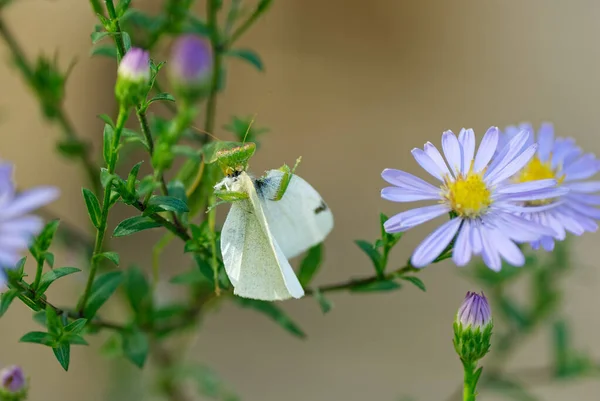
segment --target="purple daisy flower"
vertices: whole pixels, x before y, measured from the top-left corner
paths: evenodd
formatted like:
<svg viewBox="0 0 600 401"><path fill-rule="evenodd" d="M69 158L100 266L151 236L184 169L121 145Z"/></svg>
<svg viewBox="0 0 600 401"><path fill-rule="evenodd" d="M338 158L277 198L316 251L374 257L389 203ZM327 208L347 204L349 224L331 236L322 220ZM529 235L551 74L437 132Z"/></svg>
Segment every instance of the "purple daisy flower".
<svg viewBox="0 0 600 401"><path fill-rule="evenodd" d="M0 371L0 378L2 383L2 387L9 392L14 393L21 391L25 387L26 383L26 379L23 370L18 366L10 366L5 368Z"/></svg>
<svg viewBox="0 0 600 401"><path fill-rule="evenodd" d="M537 144L532 144L522 150L530 135L527 131L520 132L505 145L490 168L490 162L497 148L499 133L497 127L490 127L483 138L475 153L475 135L472 129L462 129L458 138L450 130L442 134L442 146L447 164L437 148L429 142L425 144L424 149L414 148L412 153L417 162L430 174L438 180L439 184L435 186L411 174L399 170L387 169L382 172L383 179L394 186L382 189L381 195L384 199L397 202L405 202L425 200L435 200L437 204L405 211L390 218L383 226L388 233L402 232L447 213L452 212L456 217L445 223L428 236L415 250L410 261L416 267L423 267L431 263L456 239L453 249L453 260L459 266L467 265L473 255L481 255L486 265L496 271L501 269L502 259L515 266L522 266L526 260L516 243L536 241L545 235L552 235L552 230L538 223L526 219L515 214L525 209L520 202L544 199L562 195L568 190L556 187L556 180L548 179L515 184L507 182L507 178L513 176L527 164L537 150ZM541 206L536 209L543 209L548 206Z"/></svg>
<svg viewBox="0 0 600 401"><path fill-rule="evenodd" d="M58 197L59 191L53 187L39 187L16 194L13 178L14 167L10 164L0 164L0 270L14 268L21 257L22 252L28 249L34 236L38 234L44 226L44 221L39 217L28 213L53 201ZM4 278L0 276L0 284L3 284Z"/></svg>
<svg viewBox="0 0 600 401"><path fill-rule="evenodd" d="M542 179L555 179L560 187L566 188L570 191L562 195L524 202L524 206L535 207L548 204L549 208L540 211L535 209L519 213L524 218L550 227L555 233L551 236L544 236L539 240L531 242L532 248L537 249L541 246L546 250L550 251L554 249L555 240L564 240L567 231L579 236L587 231L593 232L597 230L598 226L595 220L600 219L600 209L594 206L600 205L600 195L594 193L600 191L600 181L586 181L600 170L600 161L591 153L584 154L572 138L555 138L553 125L549 123L543 123L537 133L538 150L531 160L526 164L522 170L509 179L514 183L524 183ZM517 129L513 126L508 126L504 134L505 140L514 136ZM529 130L533 135L534 131L530 124L521 124L521 128Z"/></svg>

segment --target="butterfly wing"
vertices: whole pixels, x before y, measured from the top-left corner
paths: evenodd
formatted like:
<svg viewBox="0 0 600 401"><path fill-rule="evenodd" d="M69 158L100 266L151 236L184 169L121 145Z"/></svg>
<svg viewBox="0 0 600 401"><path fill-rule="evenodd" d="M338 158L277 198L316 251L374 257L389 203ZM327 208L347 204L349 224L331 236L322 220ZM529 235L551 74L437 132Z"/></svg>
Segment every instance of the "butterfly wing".
<svg viewBox="0 0 600 401"><path fill-rule="evenodd" d="M322 242L333 228L333 216L330 209L316 190L302 178L294 174L282 198L276 201L274 199L285 173L279 170L269 170L265 176L255 181L256 190L265 214L270 230L284 254L288 258L295 257L309 248Z"/></svg>
<svg viewBox="0 0 600 401"><path fill-rule="evenodd" d="M273 238L271 234L251 179L243 172L238 178L239 186L238 190L248 193L249 199L233 203L222 230L221 235L221 250L226 271L234 288L234 294L242 297L270 301L292 298L299 298L304 295L304 291L287 259Z"/></svg>

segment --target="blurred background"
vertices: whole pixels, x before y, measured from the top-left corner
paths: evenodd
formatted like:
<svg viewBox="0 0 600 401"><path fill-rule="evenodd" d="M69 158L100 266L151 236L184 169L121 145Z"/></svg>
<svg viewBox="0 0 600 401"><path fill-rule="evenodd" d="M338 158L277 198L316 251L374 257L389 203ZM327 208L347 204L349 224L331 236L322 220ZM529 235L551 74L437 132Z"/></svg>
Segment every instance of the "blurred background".
<svg viewBox="0 0 600 401"><path fill-rule="evenodd" d="M334 213L336 226L326 243L326 262L315 284L341 282L353 277L372 275L372 266L352 241L378 237L378 212L393 214L407 207L380 200L381 170L388 167L420 172L409 151L429 140L438 145L443 130L472 127L479 136L491 125L553 121L558 135L573 136L586 151L599 153L600 55L597 38L600 2L588 0L494 0L484 1L299 0L277 2L241 43L258 51L266 66L266 73L259 73L244 63L229 63L228 90L219 98L219 128L234 115L257 115L256 124L271 128L250 166L255 173L304 157L298 172L322 194ZM451 342L453 317L467 290L480 290L449 262L429 267L419 275L428 287L425 294L409 284L395 293L367 295L331 294L334 309L324 317L313 298L282 304L309 336L303 341L292 337L264 317L227 303L205 318L188 358L209 364L245 401L364 400L400 400L409 395L420 401L446 400L462 379L462 371ZM89 57L90 34L96 21L86 0L18 0L2 15L31 58L41 51L51 56L56 52L64 69L74 59L78 60L68 81L66 108L77 129L98 146L101 142L102 124L95 115L115 113L113 87L115 68L113 60ZM54 150L59 130L44 123L37 104L16 70L9 65L7 48L0 44L3 62L0 66L0 158L16 163L19 187L48 184L62 188L62 198L50 206L50 212L86 232L90 230L80 190L85 181L77 166L58 156ZM0 364L22 364L32 380L32 401L92 401L130 399L153 385L151 374L142 374L127 364L108 361L97 354L101 339L90 347L74 347L70 372L62 371L48 348L16 342L24 332L37 329L24 305L17 305L0 322ZM597 311L600 289L598 235L588 234L572 242L576 266L565 282L564 314L573 325L576 345L600 359L600 315ZM531 388L543 400L598 400L600 381L583 380ZM549 331L530 335L506 364L510 368L539 367L549 363ZM151 233L110 241L126 261L149 267L148 243L159 238ZM391 268L401 267L417 244L436 222L409 232L392 254ZM50 291L57 304L71 302L82 288L84 278L67 277ZM190 264L175 244L163 259L164 280ZM133 1L134 7L158 11L160 1ZM63 266L78 263L69 252L58 252ZM124 208L115 213L114 222L133 213ZM501 400L499 396L485 391L481 401ZM164 285L165 298L179 289ZM229 136L220 128L213 134L226 140Z"/></svg>

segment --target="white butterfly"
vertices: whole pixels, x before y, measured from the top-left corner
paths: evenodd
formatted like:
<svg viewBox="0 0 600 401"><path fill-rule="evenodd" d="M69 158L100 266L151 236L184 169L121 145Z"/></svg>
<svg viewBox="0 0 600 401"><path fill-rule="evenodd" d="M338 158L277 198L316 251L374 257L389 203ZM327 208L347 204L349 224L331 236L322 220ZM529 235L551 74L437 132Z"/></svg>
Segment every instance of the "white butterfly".
<svg viewBox="0 0 600 401"><path fill-rule="evenodd" d="M233 202L221 233L221 250L226 271L234 288L234 294L242 297L269 301L303 297L304 291L288 260L324 240L333 227L333 215L316 190L300 177L280 170L269 170L265 176L259 179L253 179L244 171L237 171L220 182L215 188L223 188L234 193L242 194L243 199ZM282 187L288 178L290 183L281 197Z"/></svg>

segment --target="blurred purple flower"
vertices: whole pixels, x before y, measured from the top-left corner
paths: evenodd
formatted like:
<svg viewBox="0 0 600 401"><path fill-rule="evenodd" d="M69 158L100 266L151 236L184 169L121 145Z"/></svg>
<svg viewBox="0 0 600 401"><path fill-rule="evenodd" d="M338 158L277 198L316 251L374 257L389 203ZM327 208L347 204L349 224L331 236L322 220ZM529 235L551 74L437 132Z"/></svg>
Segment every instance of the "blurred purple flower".
<svg viewBox="0 0 600 401"><path fill-rule="evenodd" d="M209 80L212 74L213 64L213 57L211 43L195 35L185 35L178 38L175 42L172 49L169 68L171 77L176 82L181 85L196 85L201 84Z"/></svg>
<svg viewBox="0 0 600 401"><path fill-rule="evenodd" d="M600 181L592 181L588 179L600 171L600 161L591 153L583 153L582 149L577 146L574 139L570 138L555 137L553 125L549 123L543 123L537 133L537 142L539 146L535 155L524 167L521 171L509 178L511 182L524 183L541 179L555 179L560 187L567 188L568 192L560 196L555 196L528 202L524 202L525 206L531 206L531 210L525 209L521 216L529 220L546 225L554 231L554 235L544 237L531 243L533 248L537 249L541 246L548 251L553 251L555 240L564 240L568 231L576 235L581 235L585 232L595 232L598 228L596 221L600 219L600 209L596 206L600 205ZM521 124L519 128L512 126L506 128L501 140L508 141L517 134L518 130L528 130L531 134L531 142L534 142L534 128L528 124ZM538 211L535 207L545 205L545 209Z"/></svg>
<svg viewBox="0 0 600 401"><path fill-rule="evenodd" d="M118 77L132 81L149 81L150 77L150 60L149 53L142 49L133 47L124 55L118 68Z"/></svg>
<svg viewBox="0 0 600 401"><path fill-rule="evenodd" d="M0 371L0 375L3 389L13 393L21 391L25 387L26 383L26 379L23 370L18 366L11 366L5 368Z"/></svg>
<svg viewBox="0 0 600 401"><path fill-rule="evenodd" d="M0 165L0 268L14 268L21 257L21 253L28 249L34 236L38 234L44 226L44 221L39 217L28 213L55 200L59 194L58 189L53 187L39 187L16 194L13 178L14 165L4 163ZM5 278L0 277L0 282Z"/></svg>
<svg viewBox="0 0 600 401"><path fill-rule="evenodd" d="M490 323L492 318L491 315L491 310L487 299L483 293L479 294L475 292L468 292L457 314L457 322L461 324L465 328L470 327L474 329L478 328L482 329Z"/></svg>

